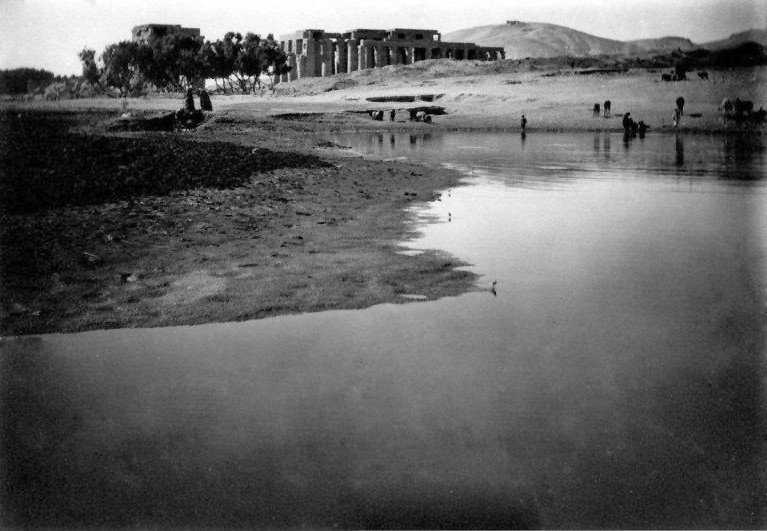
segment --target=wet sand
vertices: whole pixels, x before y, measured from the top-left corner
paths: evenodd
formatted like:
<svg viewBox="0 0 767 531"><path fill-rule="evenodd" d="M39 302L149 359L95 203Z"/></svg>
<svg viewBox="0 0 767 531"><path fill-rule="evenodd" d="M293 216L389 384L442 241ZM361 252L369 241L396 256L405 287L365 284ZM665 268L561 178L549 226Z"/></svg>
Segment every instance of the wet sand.
<svg viewBox="0 0 767 531"><path fill-rule="evenodd" d="M474 275L458 269L461 263L436 251L412 257L399 253L400 245L416 230L406 207L438 197L439 191L459 184L460 173L406 163L370 161L296 131L296 122L234 120L226 113L194 132L166 133L106 133L104 113L65 114L37 113L31 121L24 112L3 115L4 141L13 145L2 163L18 180L3 183L2 257L3 335L9 335L131 327L149 327L243 320L297 312L366 307L383 302L409 302L414 294L432 299L473 290ZM316 117L312 127L322 128L323 117ZM117 182L130 184L116 192ZM64 119L66 127L51 124Z"/></svg>

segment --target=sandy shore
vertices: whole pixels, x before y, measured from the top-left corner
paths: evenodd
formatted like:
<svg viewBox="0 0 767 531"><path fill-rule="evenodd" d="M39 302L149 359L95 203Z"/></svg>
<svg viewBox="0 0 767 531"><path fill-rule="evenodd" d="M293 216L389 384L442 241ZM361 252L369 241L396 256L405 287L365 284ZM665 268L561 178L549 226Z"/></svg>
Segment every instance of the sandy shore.
<svg viewBox="0 0 767 531"><path fill-rule="evenodd" d="M61 142L30 133L3 158L5 171L13 161L45 177L32 186L2 186L2 335L8 335L125 327L151 327L251 319L288 313L362 307L385 302L408 302L414 294L429 300L473 289L474 275L458 268L462 263L434 251L411 257L400 253L400 243L413 235L412 217L406 207L436 198L440 190L459 184L459 173L404 163L369 161L295 132L295 124L256 123L246 117L235 123L227 113L220 125L212 121L197 132L96 134L104 113L69 116L89 133L64 132ZM107 197L116 187L98 192L97 184L111 173L133 184L116 199ZM195 160L169 168L161 161L172 155L162 147L171 144L173 153ZM162 193L131 193L155 185L158 180L167 185ZM42 149L66 157L66 164L55 157L38 157ZM49 127L50 113L43 113L35 127ZM107 153L129 154L105 163ZM239 154L223 153L225 146L241 150ZM221 175L237 175L234 179L218 182ZM213 161L213 167L205 169L202 161Z"/></svg>
<svg viewBox="0 0 767 531"><path fill-rule="evenodd" d="M476 277L462 269L457 259L434 252L415 256L401 255L399 243L414 235L408 205L436 198L441 191L460 184L460 173L406 163L368 160L323 142L314 133L331 131L394 130L518 129L521 113L528 117L528 132L622 130L620 116L626 111L658 132L668 131L675 99L682 94L687 102L681 133L729 133L734 126L723 124L716 106L726 96L765 102L765 68L709 73L709 79L661 84L658 73L648 72L584 76L566 72L505 72L480 77L470 71L437 78L433 71L381 70L351 75L343 90L323 87L333 80L282 84L273 96L213 96L214 111L197 131L179 133L111 132L106 126L122 113L119 100L108 99L59 102L7 103L2 106L3 180L0 287L3 295L0 333L8 335L123 327L165 326L250 319L295 312L364 307L385 302L407 302L412 294L432 299L475 289ZM132 113L176 110L181 102L170 97L129 100ZM405 108L435 104L446 110L430 124L408 122ZM396 122L372 122L362 111L373 108L398 109ZM591 106L608 98L613 102L613 118L591 117ZM415 102L370 102L367 98L400 98L414 95ZM104 178L120 184L105 186Z"/></svg>

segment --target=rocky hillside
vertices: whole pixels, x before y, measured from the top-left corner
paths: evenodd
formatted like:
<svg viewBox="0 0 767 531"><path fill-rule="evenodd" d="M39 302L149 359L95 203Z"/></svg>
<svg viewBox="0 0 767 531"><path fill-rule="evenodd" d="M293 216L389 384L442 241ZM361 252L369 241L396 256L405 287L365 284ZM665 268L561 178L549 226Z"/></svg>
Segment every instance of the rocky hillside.
<svg viewBox="0 0 767 531"><path fill-rule="evenodd" d="M507 59L517 59L529 57L555 57L565 55L579 57L599 55L623 55L638 54L656 50L664 52L680 49L685 52L693 49L697 46L688 39L677 37L667 37L656 39L646 39L631 41L620 41L598 37L566 27L553 24L515 21L503 24L475 27L462 30L443 35L443 41L464 42L473 42L483 46L501 46L505 48Z"/></svg>

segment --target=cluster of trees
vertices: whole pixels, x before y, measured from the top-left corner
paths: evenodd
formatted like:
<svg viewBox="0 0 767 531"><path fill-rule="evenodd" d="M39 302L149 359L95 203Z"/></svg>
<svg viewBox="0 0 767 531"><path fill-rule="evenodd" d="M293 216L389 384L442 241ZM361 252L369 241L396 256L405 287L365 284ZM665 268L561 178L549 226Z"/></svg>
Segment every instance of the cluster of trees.
<svg viewBox="0 0 767 531"><path fill-rule="evenodd" d="M275 77L289 71L286 55L270 33L264 40L258 34L229 32L223 38L212 42L189 36L170 34L146 43L124 41L107 46L97 61L95 50L85 48L79 54L83 69L83 77L89 82L104 89L110 88L117 89L123 95L140 93L147 89L147 83L161 91L177 91L185 89L204 79L213 79L219 91L235 90L235 86L244 93L261 87L260 76L264 74L270 76L273 85Z"/></svg>
<svg viewBox="0 0 767 531"><path fill-rule="evenodd" d="M20 95L34 92L37 88L46 86L55 80L54 74L48 70L29 68L15 68L17 69L0 70L0 94Z"/></svg>

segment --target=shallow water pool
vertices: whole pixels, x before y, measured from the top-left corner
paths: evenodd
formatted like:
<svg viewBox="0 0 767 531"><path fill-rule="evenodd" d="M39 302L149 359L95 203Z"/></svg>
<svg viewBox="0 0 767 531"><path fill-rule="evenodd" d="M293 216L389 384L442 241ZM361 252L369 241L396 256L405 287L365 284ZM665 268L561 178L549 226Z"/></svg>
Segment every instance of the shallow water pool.
<svg viewBox="0 0 767 531"><path fill-rule="evenodd" d="M509 528L514 527L762 527L765 521L763 309L766 210L764 145L719 137L652 136L624 141L620 135L450 133L335 136L326 138L370 155L448 164L466 173L467 185L445 191L440 200L416 209L421 236L405 245L410 249L437 248L457 255L482 276L482 291L436 301L284 317L249 322L142 330L117 330L1 340L3 506L9 523L47 525L174 525Z"/></svg>

